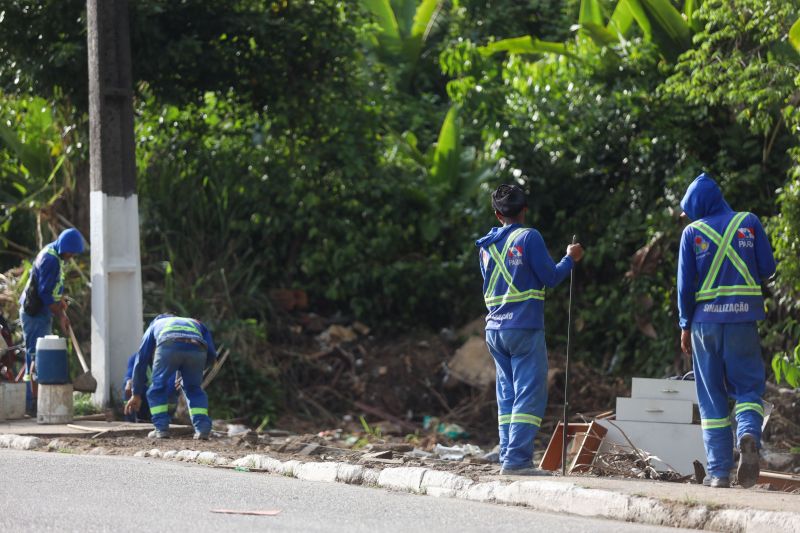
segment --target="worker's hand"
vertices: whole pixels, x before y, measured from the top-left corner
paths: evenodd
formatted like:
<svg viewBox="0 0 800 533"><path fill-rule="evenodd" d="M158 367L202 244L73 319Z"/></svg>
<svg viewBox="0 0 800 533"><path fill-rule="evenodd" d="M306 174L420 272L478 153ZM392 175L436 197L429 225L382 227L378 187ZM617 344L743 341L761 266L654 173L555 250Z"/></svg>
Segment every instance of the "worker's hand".
<svg viewBox="0 0 800 533"><path fill-rule="evenodd" d="M682 330L681 335L681 346L682 350L686 356L691 357L692 355L691 334L690 330Z"/></svg>
<svg viewBox="0 0 800 533"><path fill-rule="evenodd" d="M128 401L125 406L124 413L128 415L138 412L141 407L142 400L140 395L134 394Z"/></svg>
<svg viewBox="0 0 800 533"><path fill-rule="evenodd" d="M127 380L126 383L124 391L125 399L130 399L132 395L132 380Z"/></svg>
<svg viewBox="0 0 800 533"><path fill-rule="evenodd" d="M567 246L567 255L571 257L574 262L580 262L583 256L584 252L582 245L579 243L574 243L576 244L571 244Z"/></svg>

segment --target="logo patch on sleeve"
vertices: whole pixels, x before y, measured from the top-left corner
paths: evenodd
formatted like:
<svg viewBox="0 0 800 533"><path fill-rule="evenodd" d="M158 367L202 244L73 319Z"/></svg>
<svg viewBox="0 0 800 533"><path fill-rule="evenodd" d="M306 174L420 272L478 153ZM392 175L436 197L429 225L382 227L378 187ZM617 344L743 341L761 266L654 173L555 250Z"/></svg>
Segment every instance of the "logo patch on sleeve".
<svg viewBox="0 0 800 533"><path fill-rule="evenodd" d="M699 255L708 251L709 246L709 242L705 240L699 236L694 237L694 247L695 253Z"/></svg>
<svg viewBox="0 0 800 533"><path fill-rule="evenodd" d="M753 228L743 227L737 230L737 238L742 239L755 239Z"/></svg>

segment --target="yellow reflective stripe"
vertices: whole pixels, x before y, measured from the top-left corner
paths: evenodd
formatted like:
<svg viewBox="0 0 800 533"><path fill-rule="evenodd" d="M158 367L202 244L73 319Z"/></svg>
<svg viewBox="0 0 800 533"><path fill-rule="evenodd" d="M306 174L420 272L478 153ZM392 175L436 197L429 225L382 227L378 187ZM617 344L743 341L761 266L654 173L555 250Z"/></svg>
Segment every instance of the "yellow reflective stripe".
<svg viewBox="0 0 800 533"><path fill-rule="evenodd" d="M740 285L736 285L732 286L720 286L708 290L695 293L695 301L712 300L720 296L761 296L762 294L760 286L753 287Z"/></svg>
<svg viewBox="0 0 800 533"><path fill-rule="evenodd" d="M503 415L499 415L498 418L499 425L505 425L510 424L511 420L511 414L507 414Z"/></svg>
<svg viewBox="0 0 800 533"><path fill-rule="evenodd" d="M169 412L168 411L168 406L169 405L166 404L162 405L151 406L150 411L151 415L155 415L165 413Z"/></svg>
<svg viewBox="0 0 800 533"><path fill-rule="evenodd" d="M495 269L502 275L508 286L508 293L518 293L517 289L513 285L513 278L505 266L504 261L505 255L501 256L495 245L491 245L489 249L491 255L495 263Z"/></svg>
<svg viewBox="0 0 800 533"><path fill-rule="evenodd" d="M545 300L545 292L542 290L531 289L531 290L516 294L507 294L485 299L487 306L491 306L500 305L511 302L519 302L532 299Z"/></svg>
<svg viewBox="0 0 800 533"><path fill-rule="evenodd" d="M505 242L502 252L499 252L495 244L491 245L488 250L495 263L495 270L492 277L492 282L487 288L485 297L493 297L498 277L495 272L503 276L508 286L508 292L515 293L519 292L513 285L513 279L505 266L505 259L514 241L528 229L524 228L518 228L509 235Z"/></svg>
<svg viewBox="0 0 800 533"><path fill-rule="evenodd" d="M176 331L193 333L198 335L202 337L202 334L198 328L192 324L186 325L174 324L181 319L177 317L169 319L166 326L163 328L159 334L159 338L165 333Z"/></svg>
<svg viewBox="0 0 800 533"><path fill-rule="evenodd" d="M725 418L715 419L701 419L701 425L703 429L712 429L729 427L731 424L729 418Z"/></svg>
<svg viewBox="0 0 800 533"><path fill-rule="evenodd" d="M729 245L726 249L726 255L743 278L748 286L755 286L757 284L750 273L746 264L740 256L735 251L733 247ZM699 221L692 224L692 225L706 235L710 239L720 248L722 239L716 231L705 223ZM734 225L734 232L739 224L746 217L747 213L739 213L740 217L740 222ZM735 218L732 222L736 222Z"/></svg>
<svg viewBox="0 0 800 533"><path fill-rule="evenodd" d="M23 377L23 382L30 382L31 380L31 374L27 374L26 372Z"/></svg>
<svg viewBox="0 0 800 533"><path fill-rule="evenodd" d="M63 287L65 278L64 265L63 261L54 248L47 248L47 253L53 256L58 260L59 264L59 280L54 287L52 292L52 296L54 300L58 300L63 292Z"/></svg>
<svg viewBox="0 0 800 533"><path fill-rule="evenodd" d="M511 423L516 423L529 424L537 426L540 426L542 421L541 417L529 414L517 413L511 414Z"/></svg>
<svg viewBox="0 0 800 533"><path fill-rule="evenodd" d="M746 215L743 213L737 213L731 220L726 228L712 262L711 266L701 287L701 291L709 289L716 280L721 265L728 253L728 248L733 237L733 233L741 220Z"/></svg>
<svg viewBox="0 0 800 533"><path fill-rule="evenodd" d="M760 403L747 402L743 402L736 405L735 409L735 413L738 414L744 411L751 410L758 412L763 418L764 414L764 409Z"/></svg>
<svg viewBox="0 0 800 533"><path fill-rule="evenodd" d="M731 245L732 243L733 235L748 213L742 212L735 215L726 228L724 236L720 237L718 233L709 226L701 221L694 222L690 225L697 229L715 243L718 248L713 259L712 264L697 294L706 299L717 297L708 292L716 281L722 264L725 258L729 259L735 268L743 278L748 288L758 287L760 296L760 288L751 275L746 264ZM753 295L749 294L721 294L724 295Z"/></svg>
<svg viewBox="0 0 800 533"><path fill-rule="evenodd" d="M191 408L190 410L190 414L191 416L198 415L208 415L208 408L205 408L197 407L195 408Z"/></svg>

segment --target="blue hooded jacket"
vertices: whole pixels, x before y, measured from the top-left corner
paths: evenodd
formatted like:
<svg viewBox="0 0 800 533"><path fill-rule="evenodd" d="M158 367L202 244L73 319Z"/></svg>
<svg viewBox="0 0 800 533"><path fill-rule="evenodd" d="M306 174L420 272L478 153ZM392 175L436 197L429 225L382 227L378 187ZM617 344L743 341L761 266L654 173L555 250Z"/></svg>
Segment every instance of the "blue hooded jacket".
<svg viewBox="0 0 800 533"><path fill-rule="evenodd" d="M51 315L49 308L63 293L63 276L61 255L65 253L79 254L84 252L84 240L82 235L77 229L71 228L61 232L56 241L48 244L41 250L34 261L28 283L31 283L34 277L37 281L37 291L44 305L40 314ZM24 290L19 301L20 307L24 307L25 295Z"/></svg>
<svg viewBox="0 0 800 533"><path fill-rule="evenodd" d="M147 368L153 365L153 358L156 347L166 341L183 339L202 344L206 349L206 367L210 366L216 359L217 355L211 334L204 324L191 318L179 317L168 314L157 315L143 335L142 342L137 352L133 370L133 394L142 396L147 388Z"/></svg>
<svg viewBox="0 0 800 533"><path fill-rule="evenodd" d="M573 259L565 255L558 264L553 261L548 252L541 234L536 229L528 228L512 242L504 259L506 268L511 276L513 286L521 292L532 290L542 290L546 287L555 287L566 278L573 266ZM519 302L506 302L499 305L487 305L486 330L512 329L544 329L544 299L527 299ZM506 241L515 230L523 227L519 223L494 228L485 236L478 240L480 269L484 279L483 290L485 295L496 265L488 250L493 243L501 251L505 247ZM508 291L508 285L503 276L499 276L493 296L501 296Z"/></svg>
<svg viewBox="0 0 800 533"><path fill-rule="evenodd" d="M760 285L753 295L722 295L697 301L696 293L700 290L710 269L718 248L717 244L695 225L690 224L684 229L680 245L677 278L678 290L679 324L682 329L690 329L692 322L730 323L759 321L765 318L763 298L760 294ZM775 271L776 265L770 244L758 217L748 212L732 233L731 249L743 262L756 284L766 281ZM704 172L691 183L681 203L682 209L691 220L705 224L722 236L736 214L724 199L721 190L711 177ZM744 276L735 266L732 260L727 257L720 263L718 274L711 284L712 288L747 285Z"/></svg>

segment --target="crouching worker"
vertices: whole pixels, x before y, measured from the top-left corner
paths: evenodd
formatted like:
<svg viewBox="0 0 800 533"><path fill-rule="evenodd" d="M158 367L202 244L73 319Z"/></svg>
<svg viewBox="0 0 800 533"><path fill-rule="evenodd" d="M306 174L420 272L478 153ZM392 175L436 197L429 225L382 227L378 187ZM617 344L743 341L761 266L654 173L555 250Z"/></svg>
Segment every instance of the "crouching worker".
<svg viewBox="0 0 800 533"><path fill-rule="evenodd" d="M133 370L137 355L137 351L129 357L128 364L122 387L124 402L125 404L132 397L133 385ZM125 421L134 423L141 422L148 422L151 420L149 406L148 402L146 398L142 398L142 403L140 407L137 411L125 415ZM171 375L168 380L168 387L169 395L168 400L169 404L176 404L181 386L176 384L177 372ZM147 387L151 384L152 367L148 366L147 375Z"/></svg>
<svg viewBox="0 0 800 533"><path fill-rule="evenodd" d="M169 380L179 370L183 380L183 387L195 432L194 439L208 440L211 428L211 420L208 415L208 403L207 396L201 387L204 369L215 361L217 356L211 335L205 325L195 319L163 314L153 320L144 334L133 368L132 396L125 406L126 416L139 411L145 389L150 409L151 420L155 428L148 436L158 438L168 438L170 419L168 411L168 397L171 391ZM152 384L146 390L147 368L152 363Z"/></svg>

